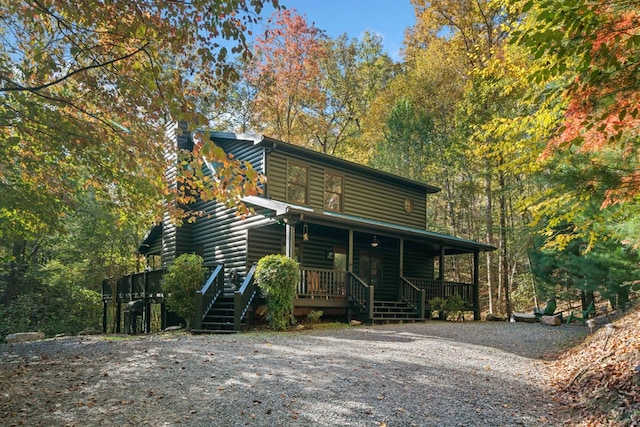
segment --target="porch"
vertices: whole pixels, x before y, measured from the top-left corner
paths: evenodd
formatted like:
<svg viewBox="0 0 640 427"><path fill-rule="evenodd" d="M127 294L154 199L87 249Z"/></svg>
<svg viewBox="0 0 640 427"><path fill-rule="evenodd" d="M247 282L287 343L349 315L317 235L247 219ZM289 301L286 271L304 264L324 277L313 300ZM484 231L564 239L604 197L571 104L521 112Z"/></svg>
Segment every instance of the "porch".
<svg viewBox="0 0 640 427"><path fill-rule="evenodd" d="M296 299L293 305L297 307L330 308L342 308L348 311L347 317L354 315L366 322L385 320L427 320L431 318L431 311L429 305L430 300L437 297L444 299L454 296L462 297L465 311L473 311L476 320L475 309L478 305L474 298L474 285L470 283L462 283L433 279L429 279L414 277L398 277L398 296L395 300L383 299L376 299L374 286L365 282L354 273L337 270L317 268L301 267Z"/></svg>
<svg viewBox="0 0 640 427"><path fill-rule="evenodd" d="M323 268L303 267L301 269L294 305L296 309L319 309L344 313L347 319L354 317L366 323L381 321L420 321L430 319L429 300L436 297L445 298L456 295L463 299L469 312L474 310L474 299L473 284L411 277L398 277L398 299L376 299L374 287L352 272ZM239 332L251 322L256 306L261 304L261 295L254 280L255 264L241 281L237 290L226 278L223 264L209 269L209 274L200 291L196 292L196 331ZM102 290L103 312L103 333L107 331L107 310L109 304L115 304L115 333L133 333L137 332L136 323L140 328L140 332L151 333L151 304L160 304L161 329L167 328L169 316L160 284L164 269L133 274L123 277L113 287L105 280Z"/></svg>

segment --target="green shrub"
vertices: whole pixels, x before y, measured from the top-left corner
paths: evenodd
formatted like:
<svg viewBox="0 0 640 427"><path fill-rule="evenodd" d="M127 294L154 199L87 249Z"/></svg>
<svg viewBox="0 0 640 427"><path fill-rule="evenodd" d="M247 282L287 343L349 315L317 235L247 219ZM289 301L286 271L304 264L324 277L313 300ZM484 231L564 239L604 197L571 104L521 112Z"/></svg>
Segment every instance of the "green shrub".
<svg viewBox="0 0 640 427"><path fill-rule="evenodd" d="M307 315L307 319L310 325L312 325L318 323L320 319L323 315L323 311L321 310L311 310Z"/></svg>
<svg viewBox="0 0 640 427"><path fill-rule="evenodd" d="M0 335L5 336L12 333L22 332L39 331L49 337L59 334L74 335L84 330L99 330L101 318L101 294L76 285L59 283L54 285L42 284L31 292L20 295L7 307L0 312Z"/></svg>
<svg viewBox="0 0 640 427"><path fill-rule="evenodd" d="M268 255L259 260L256 271L256 280L264 295L267 301L269 323L272 329L277 330L285 330L291 323L293 311L293 303L296 293L296 289L299 278L299 268L297 262L282 255Z"/></svg>
<svg viewBox="0 0 640 427"><path fill-rule="evenodd" d="M167 304L170 310L185 320L187 328L193 328L195 311L195 297L196 291L200 290L204 283L206 271L204 266L202 257L194 254L183 254L177 258L169 267L162 280L162 289L165 296Z"/></svg>
<svg viewBox="0 0 640 427"><path fill-rule="evenodd" d="M443 298L439 297L435 297L429 300L429 304L430 308L432 311L434 310L438 312L438 317L443 317L446 309L446 305L447 301Z"/></svg>
<svg viewBox="0 0 640 427"><path fill-rule="evenodd" d="M466 303L464 299L458 295L452 295L447 298L446 301L445 305L445 309L451 312L459 312L464 310L465 306Z"/></svg>
<svg viewBox="0 0 640 427"><path fill-rule="evenodd" d="M463 314L466 303L464 299L458 295L451 295L446 300L445 308L448 314L454 315L454 319L459 320L463 320Z"/></svg>

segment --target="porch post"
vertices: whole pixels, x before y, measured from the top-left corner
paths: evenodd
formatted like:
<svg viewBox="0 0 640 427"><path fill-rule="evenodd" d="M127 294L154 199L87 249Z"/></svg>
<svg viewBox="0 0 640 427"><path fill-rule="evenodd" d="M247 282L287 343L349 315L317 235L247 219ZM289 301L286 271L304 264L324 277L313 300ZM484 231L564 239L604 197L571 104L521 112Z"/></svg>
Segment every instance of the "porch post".
<svg viewBox="0 0 640 427"><path fill-rule="evenodd" d="M400 237L400 243L399 262L399 268L400 276L404 278L404 239Z"/></svg>
<svg viewBox="0 0 640 427"><path fill-rule="evenodd" d="M479 264L480 262L479 251L476 250L474 253L473 262L473 298L474 316L474 320L481 320L480 309L479 286Z"/></svg>
<svg viewBox="0 0 640 427"><path fill-rule="evenodd" d="M352 273L353 273L354 253L354 234L352 229L349 229L348 242L348 271Z"/></svg>
<svg viewBox="0 0 640 427"><path fill-rule="evenodd" d="M286 236L285 240L286 240L285 246L286 250L285 249L286 254L285 255L290 258L294 259L295 245L295 225L286 224Z"/></svg>
<svg viewBox="0 0 640 427"><path fill-rule="evenodd" d="M444 277L445 260L444 262L445 254L445 250L444 246L440 246L439 265L439 273L440 289L440 293L439 297L446 298L444 290L444 281L445 275Z"/></svg>

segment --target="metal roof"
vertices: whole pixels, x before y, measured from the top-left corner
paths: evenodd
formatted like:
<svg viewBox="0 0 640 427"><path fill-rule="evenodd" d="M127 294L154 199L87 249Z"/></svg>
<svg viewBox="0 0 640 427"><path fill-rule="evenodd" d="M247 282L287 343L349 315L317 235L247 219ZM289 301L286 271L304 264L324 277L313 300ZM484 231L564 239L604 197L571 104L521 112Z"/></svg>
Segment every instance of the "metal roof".
<svg viewBox="0 0 640 427"><path fill-rule="evenodd" d="M424 183L406 178L357 163L292 144L262 135L254 134L238 134L230 132L210 132L211 138L229 139L241 141L246 141L255 145L267 148L273 151L280 151L300 156L306 159L312 159L340 168L354 171L381 179L390 182L398 183L406 187L417 189L429 193L436 193L442 190L440 188Z"/></svg>
<svg viewBox="0 0 640 427"><path fill-rule="evenodd" d="M342 225L372 234L376 233L381 235L386 234L397 238L404 237L439 245L451 249L451 253L471 253L477 251L492 251L498 249L494 246L475 241L444 234L367 218L324 210L320 212L313 209L260 197L253 196L242 199L247 203L274 211L276 217L283 217L287 215L299 215L310 220L332 225Z"/></svg>

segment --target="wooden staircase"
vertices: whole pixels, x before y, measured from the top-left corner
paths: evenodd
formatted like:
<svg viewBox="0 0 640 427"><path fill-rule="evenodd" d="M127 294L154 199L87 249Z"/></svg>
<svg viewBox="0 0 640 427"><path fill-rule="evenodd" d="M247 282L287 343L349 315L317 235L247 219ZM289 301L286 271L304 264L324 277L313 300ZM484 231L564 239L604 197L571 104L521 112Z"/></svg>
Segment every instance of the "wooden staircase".
<svg viewBox="0 0 640 427"><path fill-rule="evenodd" d="M375 323L392 323L413 322L419 320L426 320L419 317L415 310L405 302L399 301L374 301L373 315L372 322Z"/></svg>
<svg viewBox="0 0 640 427"><path fill-rule="evenodd" d="M234 333L242 331L251 320L255 312L256 305L260 292L254 280L256 264L254 264L238 288L232 284L224 280L224 265L218 265L203 286L201 290L196 292L196 326L193 331L197 333Z"/></svg>
<svg viewBox="0 0 640 427"><path fill-rule="evenodd" d="M235 287L225 284L224 292L215 302L206 315L203 320L202 325L203 332L218 333L233 333L237 332L234 328L234 295Z"/></svg>

